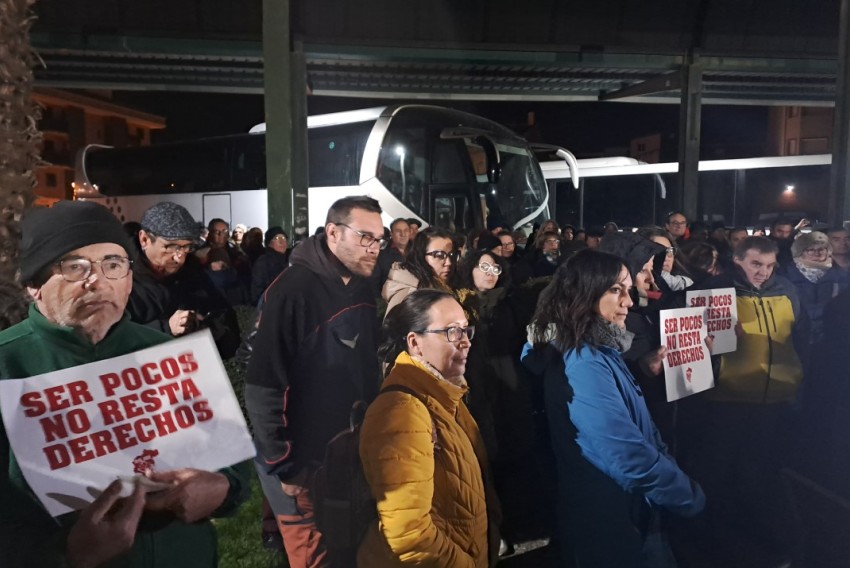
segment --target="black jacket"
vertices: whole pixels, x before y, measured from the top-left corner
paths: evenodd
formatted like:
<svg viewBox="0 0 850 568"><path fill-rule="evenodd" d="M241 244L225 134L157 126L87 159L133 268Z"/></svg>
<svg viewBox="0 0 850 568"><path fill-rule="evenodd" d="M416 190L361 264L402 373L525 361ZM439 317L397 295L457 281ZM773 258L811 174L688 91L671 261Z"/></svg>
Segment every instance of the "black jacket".
<svg viewBox="0 0 850 568"><path fill-rule="evenodd" d="M530 453L534 443L531 382L519 360L519 355L525 342L525 327L519 324L514 310L512 293L506 288L497 288L484 292L477 292L464 306L474 306L477 313L475 337L470 348L464 375L469 385L468 406L477 423L488 452L488 458L492 461L513 459Z"/></svg>
<svg viewBox="0 0 850 568"><path fill-rule="evenodd" d="M133 286L127 307L133 321L161 331L170 335L169 318L178 310L192 310L204 316L202 326L210 328L220 355L224 360L232 357L240 341L240 330L235 312L222 294L213 284L195 257L190 255L181 269L176 273L162 279L157 278L145 260L144 253L140 251L133 270Z"/></svg>
<svg viewBox="0 0 850 568"><path fill-rule="evenodd" d="M269 247L262 255L257 258L253 265L252 270L250 301L253 306L256 306L260 297L267 288L281 272L287 268L289 264L290 249L283 253L280 253Z"/></svg>
<svg viewBox="0 0 850 568"><path fill-rule="evenodd" d="M371 401L378 392L379 374L376 354L378 323L372 285L368 279L353 276L346 286L340 275L351 275L328 249L324 236L309 238L292 251L290 266L267 290L247 375L245 398L258 452L257 461L266 472L285 480L299 473L304 467L322 460L327 442L335 435L349 426L351 407L356 400Z"/></svg>

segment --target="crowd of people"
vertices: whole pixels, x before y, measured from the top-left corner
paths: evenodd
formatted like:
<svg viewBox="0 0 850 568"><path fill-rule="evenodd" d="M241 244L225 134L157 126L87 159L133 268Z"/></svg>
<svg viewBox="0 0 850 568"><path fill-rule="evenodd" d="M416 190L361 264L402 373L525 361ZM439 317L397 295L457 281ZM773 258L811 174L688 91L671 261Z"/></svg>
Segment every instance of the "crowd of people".
<svg viewBox="0 0 850 568"><path fill-rule="evenodd" d="M246 367L245 403L257 450L254 466L266 499L265 542L283 545L291 567L428 565L486 567L514 550L531 510L543 521L565 567L676 567L690 546L719 566L737 566L733 533L789 556L796 534L784 511L790 507L781 472L789 468L829 491L850 499L845 473L850 457L842 438L850 397L844 379L850 352L845 323L850 312L850 234L842 227L817 229L777 218L766 237L740 227L691 223L682 212L671 212L663 223L623 232L615 223L586 230L548 220L528 235L512 231L494 214L483 229L464 236L399 218L385 228L377 201L360 195L341 199L329 209L325 228L293 247L280 226L263 231L213 218L200 241L197 221L180 205L164 202L148 209L138 223L124 228L99 205L75 202L30 212L23 221L20 289L3 290L5 331L0 332L0 379L26 377L122 354L208 327L224 360L242 350ZM97 566L116 556L140 566L212 566L217 561L208 518L231 512L244 498L250 473L240 466L214 472L183 470L153 474L175 487L146 501L138 492L122 500L111 487L80 513L54 523L29 490L3 432L0 442L0 566ZM712 357L715 387L677 402L666 401L660 323L662 310L684 307L687 290L736 289L738 350ZM314 479L333 437L351 427L353 407L370 401L360 431L359 458L375 504L373 517L355 545L340 549L318 526ZM233 306L255 306L257 327L242 335Z"/></svg>

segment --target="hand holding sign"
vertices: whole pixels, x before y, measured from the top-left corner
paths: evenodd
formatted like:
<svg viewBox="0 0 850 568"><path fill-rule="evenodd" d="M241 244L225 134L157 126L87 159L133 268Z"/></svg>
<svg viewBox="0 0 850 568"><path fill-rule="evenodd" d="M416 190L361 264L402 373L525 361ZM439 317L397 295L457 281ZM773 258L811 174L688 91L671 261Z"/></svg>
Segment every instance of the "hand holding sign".
<svg viewBox="0 0 850 568"><path fill-rule="evenodd" d="M255 451L242 413L208 330L127 355L28 378L0 380L0 407L12 449L29 485L54 517L86 506L91 495L86 488L106 486L117 477L156 471L172 472L163 479L150 478L175 485L160 497L169 496L168 506L182 519L198 520L220 506L229 488L226 478L210 472L254 457ZM210 496L199 495L206 490Z"/></svg>
<svg viewBox="0 0 850 568"><path fill-rule="evenodd" d="M68 537L67 552L70 564L76 568L85 568L98 566L111 559L130 550L134 542L137 527L144 509L145 499L145 492L140 484L136 484L134 491L129 497L120 498L122 486L121 481L115 481L90 505L82 510Z"/></svg>
<svg viewBox="0 0 850 568"><path fill-rule="evenodd" d="M663 370L663 364L667 351L667 347L663 345L644 356L640 361L640 365L643 371L649 376L654 377L661 374Z"/></svg>
<svg viewBox="0 0 850 568"><path fill-rule="evenodd" d="M148 496L145 509L151 511L172 511L178 519L189 524L208 517L225 501L229 487L229 482L223 474L188 468L158 473L154 472L150 473L149 478L154 482L175 484L172 489Z"/></svg>
<svg viewBox="0 0 850 568"><path fill-rule="evenodd" d="M667 349L663 359L667 396L668 402L703 391L713 386L713 376L708 346L710 342L702 307L661 311L661 342Z"/></svg>
<svg viewBox="0 0 850 568"><path fill-rule="evenodd" d="M686 296L687 306L693 308L702 308L707 327L708 336L712 339L713 343L710 347L711 354L716 355L731 352L737 350L738 322L736 292L734 288L722 288L709 290L687 291Z"/></svg>

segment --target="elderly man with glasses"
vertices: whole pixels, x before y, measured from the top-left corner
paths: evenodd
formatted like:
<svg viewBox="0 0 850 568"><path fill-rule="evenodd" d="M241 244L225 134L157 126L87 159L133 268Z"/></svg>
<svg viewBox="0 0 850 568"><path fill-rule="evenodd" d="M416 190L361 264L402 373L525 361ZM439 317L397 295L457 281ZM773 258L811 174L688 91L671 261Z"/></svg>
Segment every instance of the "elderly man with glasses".
<svg viewBox="0 0 850 568"><path fill-rule="evenodd" d="M119 221L103 206L85 202L61 202L49 209L30 210L23 218L20 254L20 279L33 299L28 319L0 333L0 380L26 378L131 353L169 340L168 336L130 321L124 312L133 284L133 250ZM103 497L77 515L71 514L55 519L39 504L18 465L4 430L0 429L0 538L0 567L97 566L129 550L121 565L215 567L218 549L209 517L232 509L248 487L247 478L232 467L215 473L187 469L159 473L180 481L156 497L142 498L138 492L128 501L118 500L117 487L109 486Z"/></svg>
<svg viewBox="0 0 850 568"><path fill-rule="evenodd" d="M381 251L378 257L378 264L373 277L376 287L377 295L379 295L382 288L388 277L393 264L399 262L403 262L412 242L410 225L405 218L396 218L390 225L390 240L389 245Z"/></svg>
<svg viewBox="0 0 850 568"><path fill-rule="evenodd" d="M680 242L685 239L688 227L688 222L686 216L680 212L670 212L667 217L665 228L673 237L676 242Z"/></svg>
<svg viewBox="0 0 850 568"><path fill-rule="evenodd" d="M133 321L177 337L206 326L211 330L221 357L227 359L233 356L240 343L240 330L235 312L221 291L217 288L192 252L196 249L197 225L190 213L182 206L169 202L160 202L145 211L140 222L138 260L134 272L134 284L127 308Z"/></svg>

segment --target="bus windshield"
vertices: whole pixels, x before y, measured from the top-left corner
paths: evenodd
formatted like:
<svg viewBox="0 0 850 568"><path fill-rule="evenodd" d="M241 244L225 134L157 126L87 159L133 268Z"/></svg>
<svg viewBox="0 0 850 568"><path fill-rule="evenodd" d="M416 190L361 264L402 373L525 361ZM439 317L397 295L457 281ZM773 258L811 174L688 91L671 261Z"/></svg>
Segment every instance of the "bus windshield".
<svg viewBox="0 0 850 568"><path fill-rule="evenodd" d="M492 184L487 199L488 206L495 202L496 207L490 206L491 210L498 210L504 223L513 227L528 223L543 215L544 220L549 217L547 211L548 190L540 169L528 148L499 144L501 163L501 175L497 184Z"/></svg>
<svg viewBox="0 0 850 568"><path fill-rule="evenodd" d="M548 190L536 160L525 141L503 127L484 119L463 113L422 107L402 107L389 123L379 156L376 177L401 203L427 220L437 223L450 219L447 228L458 230L484 224L486 214L497 214L507 226L516 227L546 212ZM482 133L498 149L500 172L497 182L488 180L486 153L476 134L446 135L452 130L460 127ZM444 206L451 195L459 210L447 211ZM465 192L467 200L460 199Z"/></svg>

